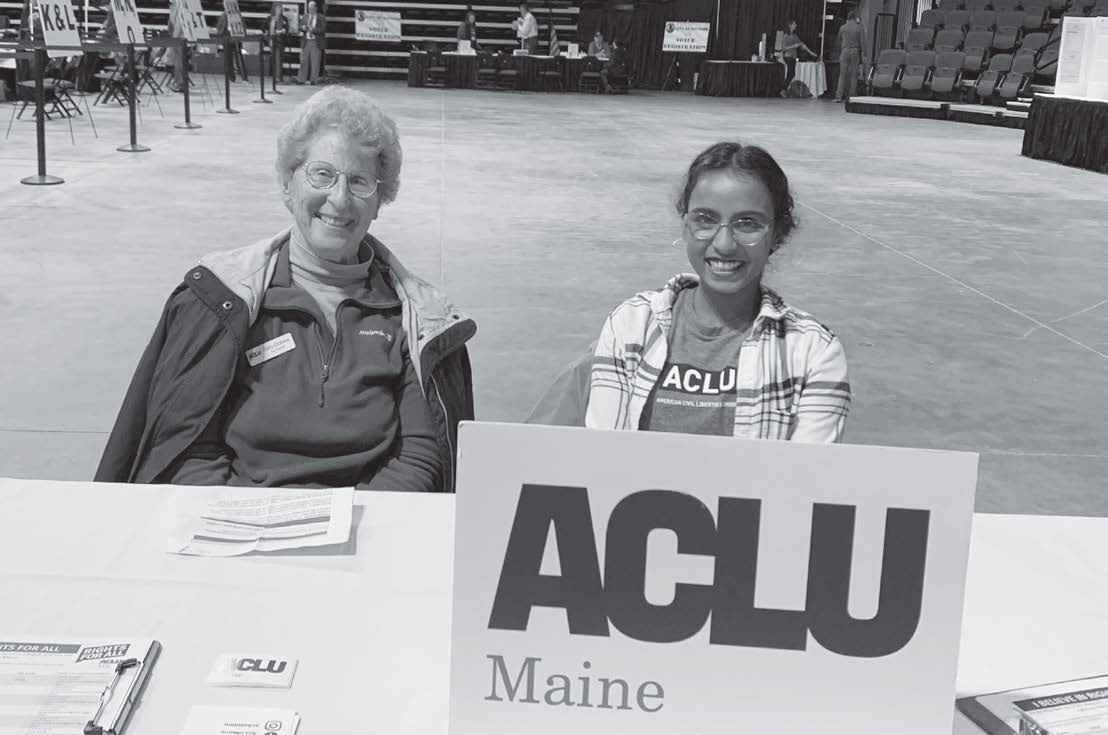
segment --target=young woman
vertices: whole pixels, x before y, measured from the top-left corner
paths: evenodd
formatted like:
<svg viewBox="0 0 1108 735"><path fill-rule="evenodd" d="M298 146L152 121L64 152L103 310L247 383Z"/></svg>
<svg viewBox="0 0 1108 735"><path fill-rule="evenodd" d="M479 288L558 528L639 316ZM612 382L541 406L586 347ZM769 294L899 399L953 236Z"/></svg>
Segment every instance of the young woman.
<svg viewBox="0 0 1108 735"><path fill-rule="evenodd" d="M673 244L683 245L694 274L675 275L661 290L640 293L623 302L607 316L594 349L567 369L535 408L529 421L605 429L644 430L822 442L840 441L851 400L845 356L840 341L811 315L790 306L762 282L765 265L794 229L793 202L786 176L769 153L756 147L723 141L703 151L690 165L676 208L683 221L683 236Z"/></svg>

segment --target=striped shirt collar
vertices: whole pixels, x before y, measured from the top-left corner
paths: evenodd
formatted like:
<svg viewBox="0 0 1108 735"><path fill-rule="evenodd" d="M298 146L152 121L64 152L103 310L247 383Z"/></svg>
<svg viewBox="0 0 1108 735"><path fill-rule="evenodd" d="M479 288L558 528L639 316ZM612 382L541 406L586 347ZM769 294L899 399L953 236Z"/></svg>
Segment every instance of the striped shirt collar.
<svg viewBox="0 0 1108 735"><path fill-rule="evenodd" d="M699 277L691 273L683 273L673 276L661 290L640 294L649 301L653 313L660 323L668 327L672 320L672 311L678 295L682 290L699 285ZM761 305L752 327L752 333L756 334L766 321L782 322L788 317L789 308L782 298L773 289L761 284Z"/></svg>

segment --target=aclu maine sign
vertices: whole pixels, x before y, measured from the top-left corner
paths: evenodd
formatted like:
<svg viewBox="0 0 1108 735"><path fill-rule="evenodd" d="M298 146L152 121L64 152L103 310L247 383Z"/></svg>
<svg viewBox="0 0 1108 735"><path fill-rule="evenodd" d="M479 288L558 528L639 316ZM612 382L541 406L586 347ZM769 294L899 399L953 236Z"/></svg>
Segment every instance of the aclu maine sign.
<svg viewBox="0 0 1108 735"><path fill-rule="evenodd" d="M355 36L357 40L363 40L379 42L399 43L402 39L401 30L401 16L399 12L385 11L369 11L360 9L355 12Z"/></svg>
<svg viewBox="0 0 1108 735"><path fill-rule="evenodd" d="M665 24L663 39L663 52L679 52L706 53L710 30L710 23L704 22L684 22L670 21Z"/></svg>
<svg viewBox="0 0 1108 735"><path fill-rule="evenodd" d="M608 735L614 732L719 735L741 732L928 735L951 731L957 657L977 464L974 454L549 427L466 423L461 427L456 508L450 735Z"/></svg>

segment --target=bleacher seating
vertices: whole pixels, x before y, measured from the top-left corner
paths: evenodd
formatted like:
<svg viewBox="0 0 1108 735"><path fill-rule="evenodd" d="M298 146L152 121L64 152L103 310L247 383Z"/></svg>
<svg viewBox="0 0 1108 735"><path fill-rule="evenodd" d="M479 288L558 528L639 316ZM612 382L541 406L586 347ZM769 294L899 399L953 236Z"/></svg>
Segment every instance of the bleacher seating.
<svg viewBox="0 0 1108 735"><path fill-rule="evenodd" d="M991 31L995 30L997 23L997 12L990 10L974 11L971 16L970 25L970 29L975 31L980 30L986 30Z"/></svg>
<svg viewBox="0 0 1108 735"><path fill-rule="evenodd" d="M951 29L945 29L936 35L933 49L938 53L946 51L960 51L964 40L964 36L961 30Z"/></svg>
<svg viewBox="0 0 1108 735"><path fill-rule="evenodd" d="M1094 5L1089 14L1092 16L1108 17L1108 0L1097 0L1096 4Z"/></svg>
<svg viewBox="0 0 1108 735"><path fill-rule="evenodd" d="M905 51L897 49L884 49L879 55L877 64L872 71L869 81L870 89L879 94L890 93L897 88L908 56Z"/></svg>
<svg viewBox="0 0 1108 735"><path fill-rule="evenodd" d="M997 28L1010 27L1019 29L1023 27L1024 14L1022 10L1012 10L998 13L997 20Z"/></svg>
<svg viewBox="0 0 1108 735"><path fill-rule="evenodd" d="M933 96L937 95L945 97L953 94L960 84L962 77L962 68L964 57L964 53L956 52L945 52L936 54L934 69L931 80L930 87Z"/></svg>
<svg viewBox="0 0 1108 735"><path fill-rule="evenodd" d="M1010 54L997 54L990 60L988 68L980 74L974 85L974 92L978 100L987 101L993 96L1003 79L1005 74L1010 71L1013 58Z"/></svg>
<svg viewBox="0 0 1108 735"><path fill-rule="evenodd" d="M1059 51L1058 43L1043 48L1038 57L1035 77L1037 81L1046 82L1052 82L1056 74Z"/></svg>
<svg viewBox="0 0 1108 735"><path fill-rule="evenodd" d="M1047 14L1047 4L1041 0L1026 0L1023 4L1023 10L1024 14L1023 27L1026 31L1036 31L1041 29L1044 25Z"/></svg>
<svg viewBox="0 0 1108 735"><path fill-rule="evenodd" d="M911 30L905 43L905 50L909 52L930 49L933 41L934 29L929 27L921 26Z"/></svg>
<svg viewBox="0 0 1108 735"><path fill-rule="evenodd" d="M945 12L948 12L961 9L962 5L961 0L940 0L940 1L937 7Z"/></svg>
<svg viewBox="0 0 1108 735"><path fill-rule="evenodd" d="M963 64L963 71L971 75L975 75L987 64L990 51L993 45L993 33L989 31L972 31L966 36L963 46L965 57Z"/></svg>
<svg viewBox="0 0 1108 735"><path fill-rule="evenodd" d="M1004 100L1013 100L1022 95L1029 84L1035 68L1034 53L1017 55L1013 61L1010 71L1006 74L996 91L997 96Z"/></svg>
<svg viewBox="0 0 1108 735"><path fill-rule="evenodd" d="M968 11L973 12L986 10L991 5L991 0L965 0L964 6Z"/></svg>
<svg viewBox="0 0 1108 735"><path fill-rule="evenodd" d="M923 92L929 83L935 62L935 55L933 51L927 50L909 52L900 82L901 91L907 94L915 94Z"/></svg>
<svg viewBox="0 0 1108 735"><path fill-rule="evenodd" d="M969 11L963 10L953 10L945 13L945 20L944 29L963 30L969 25L971 15Z"/></svg>
<svg viewBox="0 0 1108 735"><path fill-rule="evenodd" d="M945 20L943 11L933 8L923 12L919 24L920 27L927 27L938 30L944 26Z"/></svg>
<svg viewBox="0 0 1108 735"><path fill-rule="evenodd" d="M1033 55L1048 42L1049 34L1042 32L1029 33L1024 37L1016 52L1017 57L1024 55L1029 53Z"/></svg>
<svg viewBox="0 0 1108 735"><path fill-rule="evenodd" d="M994 0L993 4L993 8L997 11L998 15L1007 12L1015 11L1019 4L1019 0Z"/></svg>

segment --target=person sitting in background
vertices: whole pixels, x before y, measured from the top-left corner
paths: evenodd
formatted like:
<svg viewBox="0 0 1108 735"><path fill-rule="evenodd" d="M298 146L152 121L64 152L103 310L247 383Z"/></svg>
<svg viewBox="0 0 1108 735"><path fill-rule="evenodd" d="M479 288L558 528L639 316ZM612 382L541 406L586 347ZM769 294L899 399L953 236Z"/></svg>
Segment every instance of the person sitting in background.
<svg viewBox="0 0 1108 735"><path fill-rule="evenodd" d="M241 43L232 39L226 10L219 16L215 37L224 39L223 53L230 55L230 62L227 66L231 82L237 81L236 68L243 81L250 82L246 70Z"/></svg>
<svg viewBox="0 0 1108 735"><path fill-rule="evenodd" d="M609 59L600 72L601 80L605 92L614 93L613 81L621 86L626 86L628 79L628 70L626 64L626 53L616 39L612 39Z"/></svg>
<svg viewBox="0 0 1108 735"><path fill-rule="evenodd" d="M786 65L787 72L784 85L786 90L795 77L795 73L799 50L803 50L813 58L818 58L816 54L800 39L797 33L797 24L796 20L790 20L787 27L789 31L783 36L781 52ZM788 96L783 89L781 96Z"/></svg>
<svg viewBox="0 0 1108 735"><path fill-rule="evenodd" d="M465 19L458 27L456 35L458 41L469 41L471 49L476 50L479 48L477 38L476 13L471 9L467 9Z"/></svg>
<svg viewBox="0 0 1108 735"><path fill-rule="evenodd" d="M834 334L808 314L789 305L762 281L765 266L794 230L793 201L786 176L771 155L760 147L722 141L701 152L690 165L676 207L683 221L683 237L673 243L682 247L695 274L676 274L661 290L641 292L620 304L605 319L593 349L563 372L532 412L528 422L620 430L640 430L833 443L842 439L851 396L843 347Z"/></svg>
<svg viewBox="0 0 1108 735"><path fill-rule="evenodd" d="M589 45L587 53L590 57L607 58L610 53L610 49L609 45L599 29L594 34L593 38Z"/></svg>
<svg viewBox="0 0 1108 735"><path fill-rule="evenodd" d="M134 375L96 473L96 481L247 486L355 486L371 490L432 491L452 489L457 422L474 417L467 343L477 329L439 291L407 270L383 244L367 232L383 205L394 201L399 187L402 153L395 123L366 94L336 85L303 102L278 135L276 169L292 226L252 246L204 256L172 293Z"/></svg>

